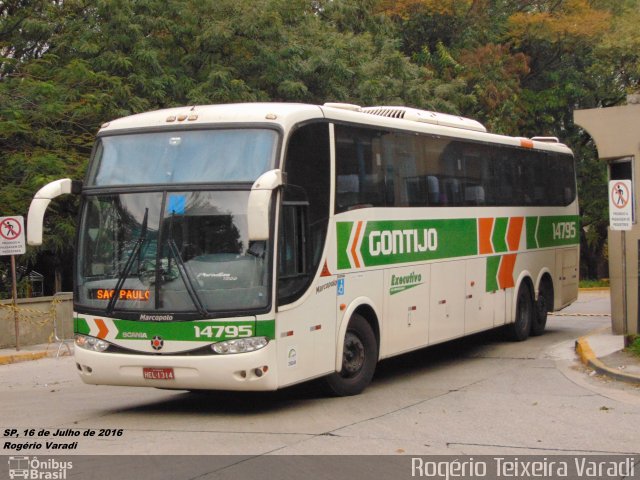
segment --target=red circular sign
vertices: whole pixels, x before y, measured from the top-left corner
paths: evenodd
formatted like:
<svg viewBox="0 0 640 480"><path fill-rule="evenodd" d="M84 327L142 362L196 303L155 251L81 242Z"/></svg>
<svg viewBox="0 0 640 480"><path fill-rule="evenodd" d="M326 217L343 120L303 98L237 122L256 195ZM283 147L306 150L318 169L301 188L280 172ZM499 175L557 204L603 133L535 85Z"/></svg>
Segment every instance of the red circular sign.
<svg viewBox="0 0 640 480"><path fill-rule="evenodd" d="M611 191L611 197L612 203L616 208L621 209L625 208L629 201L630 197L630 193L628 188L626 184L622 182L616 182Z"/></svg>
<svg viewBox="0 0 640 480"><path fill-rule="evenodd" d="M0 224L0 237L1 237L7 240L15 240L19 237L22 232L22 228L20 222L13 218L5 218Z"/></svg>

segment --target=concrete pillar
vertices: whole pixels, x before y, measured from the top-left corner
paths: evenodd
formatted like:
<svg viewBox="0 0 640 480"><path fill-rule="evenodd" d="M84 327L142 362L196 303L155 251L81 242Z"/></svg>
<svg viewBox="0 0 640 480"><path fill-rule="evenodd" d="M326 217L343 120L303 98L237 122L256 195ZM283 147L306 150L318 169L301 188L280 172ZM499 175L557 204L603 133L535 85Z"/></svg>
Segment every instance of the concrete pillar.
<svg viewBox="0 0 640 480"><path fill-rule="evenodd" d="M624 232L608 230L609 265L611 290L612 329L615 334L640 334L638 322L639 317L638 313L640 292L638 279L639 275L640 227L638 223L638 196L640 196L640 154L640 95L628 95L627 105L607 108L580 110L574 111L574 121L591 135L596 145L600 159L607 162L611 174L611 165L622 159L630 159L634 194L634 222L632 230Z"/></svg>

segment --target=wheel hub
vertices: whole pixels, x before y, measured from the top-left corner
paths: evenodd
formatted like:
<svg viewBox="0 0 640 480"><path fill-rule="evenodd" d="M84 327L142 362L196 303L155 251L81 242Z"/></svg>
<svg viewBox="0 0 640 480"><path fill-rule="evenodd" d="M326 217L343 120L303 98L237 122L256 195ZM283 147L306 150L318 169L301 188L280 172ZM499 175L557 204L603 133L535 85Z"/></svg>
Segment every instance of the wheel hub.
<svg viewBox="0 0 640 480"><path fill-rule="evenodd" d="M353 333L347 332L345 339L343 357L343 372L349 377L353 376L359 372L364 364L365 356L365 349L361 340L355 335Z"/></svg>

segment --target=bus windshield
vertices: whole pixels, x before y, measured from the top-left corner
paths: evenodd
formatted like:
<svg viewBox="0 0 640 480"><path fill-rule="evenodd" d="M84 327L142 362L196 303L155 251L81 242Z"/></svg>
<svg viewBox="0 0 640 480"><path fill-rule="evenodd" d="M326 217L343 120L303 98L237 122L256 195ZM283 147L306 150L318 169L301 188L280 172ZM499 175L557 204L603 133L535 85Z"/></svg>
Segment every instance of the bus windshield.
<svg viewBox="0 0 640 480"><path fill-rule="evenodd" d="M246 209L249 191L161 191L157 192L115 193L90 195L85 199L80 228L78 266L77 271L78 305L102 311L156 312L188 313L192 315L211 316L218 312L245 311L265 308L268 304L267 245L249 245Z"/></svg>
<svg viewBox="0 0 640 480"><path fill-rule="evenodd" d="M201 130L167 131L112 135L99 138L90 170L87 186L101 186L193 183L253 182L263 173L272 168L277 146L278 133L274 130L264 129L209 129Z"/></svg>

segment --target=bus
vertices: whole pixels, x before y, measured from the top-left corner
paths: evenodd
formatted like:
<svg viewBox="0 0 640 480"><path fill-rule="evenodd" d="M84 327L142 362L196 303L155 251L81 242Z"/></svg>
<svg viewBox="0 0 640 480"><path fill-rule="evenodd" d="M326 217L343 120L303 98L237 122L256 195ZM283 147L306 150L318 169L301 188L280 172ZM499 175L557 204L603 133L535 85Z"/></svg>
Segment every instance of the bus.
<svg viewBox="0 0 640 480"><path fill-rule="evenodd" d="M517 138L488 133L480 123L465 118L406 107L367 107L335 103L322 104L248 103L174 108L133 115L101 125L84 181L61 179L44 186L34 197L28 215L28 243L41 244L44 213L51 199L70 192L81 196L75 265L74 300L75 361L80 376L85 383L193 390L273 390L321 377L334 395L358 395L371 381L379 360L500 326L517 342L544 332L548 312L565 307L577 298L579 258L579 218L573 153L555 137Z"/></svg>

